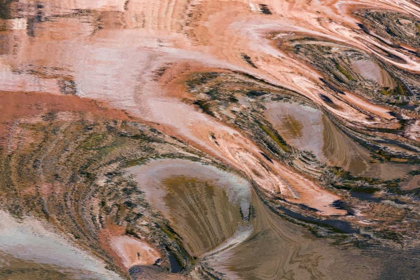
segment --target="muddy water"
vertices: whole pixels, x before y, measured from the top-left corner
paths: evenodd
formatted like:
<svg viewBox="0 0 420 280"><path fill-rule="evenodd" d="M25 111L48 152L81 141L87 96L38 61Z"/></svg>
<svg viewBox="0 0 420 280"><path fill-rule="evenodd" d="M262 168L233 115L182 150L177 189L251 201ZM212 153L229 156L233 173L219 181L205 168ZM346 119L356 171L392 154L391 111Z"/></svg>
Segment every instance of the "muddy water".
<svg viewBox="0 0 420 280"><path fill-rule="evenodd" d="M356 176L367 176L379 178L386 180L392 179L404 176L412 167L403 164L385 163L376 162L371 156L368 150L355 142L334 125L320 110L304 105L297 103L287 103L278 102L267 104L266 117L278 131L283 138L291 145L300 150L307 150L312 152L319 160L332 166L337 166L342 167Z"/></svg>
<svg viewBox="0 0 420 280"><path fill-rule="evenodd" d="M229 279L376 279L380 272L380 268L378 260L363 255L362 251L354 249L344 249L338 246L332 246L327 241L319 240L305 232L302 228L283 220L277 216L253 193L252 198L252 204L255 212L252 221L253 230L249 237L236 247L230 250L217 255L210 262L219 270L223 271L229 275Z"/></svg>
<svg viewBox="0 0 420 280"><path fill-rule="evenodd" d="M190 252L195 255L199 256L220 244L226 239L235 233L237 225L241 223L241 216L240 209L237 205L229 203L229 197L223 189L208 182L195 178L180 176L169 178L164 180L163 183L168 189L168 194L165 198L165 204L172 210L171 218L174 222L178 231L189 238L187 245Z"/></svg>
<svg viewBox="0 0 420 280"><path fill-rule="evenodd" d="M134 175L152 206L162 212L166 218L172 222L173 228L184 240L186 248L191 255L198 257L220 245L244 226L249 215L250 195L250 186L246 181L214 167L188 161L167 159L152 162L140 167L132 167L129 172Z"/></svg>
<svg viewBox="0 0 420 280"><path fill-rule="evenodd" d="M181 235L189 252L217 271L223 273L228 279L375 279L381 271L375 259L363 256L361 251L333 246L310 235L302 228L284 221L269 210L255 193L249 190L249 185L241 178L210 166L184 160L158 160L142 166L130 168L129 173L134 175L154 207L161 209L164 215L169 219L174 230ZM351 278L346 275L352 270Z"/></svg>

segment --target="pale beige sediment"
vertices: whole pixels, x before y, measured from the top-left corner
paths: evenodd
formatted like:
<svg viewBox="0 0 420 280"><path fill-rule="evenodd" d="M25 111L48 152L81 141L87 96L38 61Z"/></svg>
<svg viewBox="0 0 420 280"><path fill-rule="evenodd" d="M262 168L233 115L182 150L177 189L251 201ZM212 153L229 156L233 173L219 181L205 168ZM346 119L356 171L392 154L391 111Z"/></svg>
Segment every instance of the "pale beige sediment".
<svg viewBox="0 0 420 280"><path fill-rule="evenodd" d="M288 200L322 210L322 214L344 214L344 211L329 206L338 196L324 190L302 175L277 162L272 164L262 157L257 146L240 133L203 114L180 100L180 96L186 96L185 89L176 85L183 80L170 80L206 67L217 69L240 70L296 91L305 96L351 126L386 127L398 127L398 121L388 114L389 110L349 93L345 97L336 96L322 89L319 83L320 74L303 63L285 53L275 45L276 38L297 32L324 38L355 47L369 53L376 53L367 43L379 44L357 30L356 20L349 16L349 12L357 5L381 7L419 15L419 8L408 1L398 1L331 1L320 6L318 2L288 1L195 1L179 0L157 1L135 0L130 2L110 0L92 3L84 1L45 1L44 16L61 15L53 20L39 23L33 27L33 38L24 30L4 30L15 44L7 47L1 61L0 83L10 91L41 91L58 94L60 90L57 84L59 79L72 79L77 86L77 95L108 101L114 106L125 109L170 134L175 135L212 154L244 172L266 191L274 194L281 192ZM399 55L407 62L403 64L383 58L393 65L415 72L420 70L420 64L417 58ZM72 18L63 16L74 14L76 9L88 9L94 12L85 16L83 21L76 21ZM321 99L320 93L329 97L337 106L331 107ZM263 2L273 14L264 16L259 7ZM242 54L247 54L257 68L251 66L243 60ZM30 68L36 74L18 74L19 70ZM163 77L158 77L156 73L164 67L168 68ZM216 135L219 145L209 139L210 132ZM53 76L46 69L57 69ZM28 6L33 5L28 1L20 1ZM271 167L267 170L262 167L262 163ZM371 119L365 112L375 116ZM380 46L392 52L386 46Z"/></svg>
<svg viewBox="0 0 420 280"><path fill-rule="evenodd" d="M138 265L153 265L161 257L159 252L154 248L147 243L131 237L127 236L120 236L111 238L110 242L112 247L121 259L122 259L124 267L128 269L133 266Z"/></svg>
<svg viewBox="0 0 420 280"><path fill-rule="evenodd" d="M51 225L31 217L24 217L18 220L8 213L0 210L0 215L2 222L0 225L0 250L1 254L9 254L23 262L25 261L34 263L35 267L42 268L43 265L51 265L57 269L66 272L88 279L122 279L122 277L107 269L104 262L90 253L85 248L81 248L72 241L70 237L63 234L59 234Z"/></svg>
<svg viewBox="0 0 420 280"><path fill-rule="evenodd" d="M8 39L1 42L0 74L0 88L8 92L1 95L11 106L2 106L0 134L14 128L13 123L3 124L19 117L29 117L44 112L41 106L50 106L72 111L78 111L79 98L62 96L59 84L62 80L75 81L77 95L107 102L113 106L127 110L132 114L168 134L179 138L222 160L245 174L269 195L282 196L288 201L319 209L321 215L341 215L347 212L332 207L331 203L341 197L327 191L305 176L276 161L270 162L260 154L261 150L243 134L204 114L182 100L191 98L183 86L184 76L195 71L228 69L243 71L300 93L350 126L356 126L395 128L399 126L398 120L388 114L390 108L373 104L368 100L349 93L344 96L337 96L323 89L319 82L321 74L277 47L276 40L289 34L298 33L327 38L375 54L394 66L414 72L420 72L420 62L418 58L397 53L385 45L380 47L405 59L406 65L388 59L370 46L380 44L357 30L356 20L348 14L356 7L375 7L410 13L419 17L420 8L410 1L372 0L317 2L309 1L189 0L136 0L72 1L44 0L43 16L58 16L49 21L35 23L30 37L27 22L17 18L1 22L5 30L0 32ZM135 265L151 265L159 253L142 241L123 236L119 233L105 235L103 247L113 251L118 264L126 268ZM104 110L95 105L89 106L81 105L83 110L92 111L95 117L130 120L128 116L114 111ZM407 134L413 141L420 141L418 121L407 127ZM81 21L73 16L77 10L92 10ZM273 15L262 15L259 5L266 3ZM335 107L328 106L320 97L320 92L334 101ZM33 9L24 9L23 16L37 16ZM253 67L241 58L246 53L257 68ZM17 106L21 102L41 105L26 108ZM20 0L26 7L35 6L34 1ZM18 148L19 141L14 141L7 147L11 150ZM43 185L40 192L47 194L50 190L49 185ZM37 92L54 93L57 97L47 97ZM156 74L164 67L168 68L161 78ZM21 92L32 92L28 97ZM217 141L211 138L213 133Z"/></svg>

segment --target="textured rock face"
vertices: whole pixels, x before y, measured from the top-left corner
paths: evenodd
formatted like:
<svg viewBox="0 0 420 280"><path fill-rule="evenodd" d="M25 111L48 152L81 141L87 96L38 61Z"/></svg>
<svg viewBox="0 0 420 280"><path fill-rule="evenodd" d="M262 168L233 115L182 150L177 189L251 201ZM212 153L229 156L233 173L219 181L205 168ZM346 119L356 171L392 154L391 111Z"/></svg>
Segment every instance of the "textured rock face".
<svg viewBox="0 0 420 280"><path fill-rule="evenodd" d="M46 1L0 0L0 217L0 278L11 279L185 279L415 279L419 272L420 168L420 7L418 1L338 1L162 0Z"/></svg>

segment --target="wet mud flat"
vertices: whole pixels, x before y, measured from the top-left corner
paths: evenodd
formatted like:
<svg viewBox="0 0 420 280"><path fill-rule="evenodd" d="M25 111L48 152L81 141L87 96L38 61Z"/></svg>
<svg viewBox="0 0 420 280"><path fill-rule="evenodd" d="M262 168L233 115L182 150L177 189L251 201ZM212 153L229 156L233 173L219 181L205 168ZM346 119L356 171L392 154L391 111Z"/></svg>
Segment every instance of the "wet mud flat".
<svg viewBox="0 0 420 280"><path fill-rule="evenodd" d="M193 255L203 274L222 279L280 279L290 277L297 279L364 279L381 279L381 274L385 268L380 256L393 254L386 251L374 253L352 247L332 244L332 240L316 238L299 226L286 221L273 212L250 187L248 183L235 175L201 163L177 159L163 159L149 162L143 165L130 168L128 172L138 182L141 189L146 192L146 197L154 207L161 210L168 219L173 230L179 234L188 252ZM397 263L403 262L404 257L393 259Z"/></svg>
<svg viewBox="0 0 420 280"><path fill-rule="evenodd" d="M215 248L234 235L249 220L250 202L250 186L246 180L213 167L186 160L176 159L166 159L148 162L144 165L130 168L129 171L139 183L139 188L145 192L146 198L153 207L160 210L167 219L171 221L173 229L181 236L188 252L195 257L199 257Z"/></svg>
<svg viewBox="0 0 420 280"><path fill-rule="evenodd" d="M105 279L303 279L415 279L419 273L420 177L420 28L418 0L343 2L328 3L285 1L144 0L66 1L0 0L0 211L0 278Z"/></svg>
<svg viewBox="0 0 420 280"><path fill-rule="evenodd" d="M265 167L269 168L277 160L293 167L309 177L315 178L320 185L341 197L331 202L331 206L341 210L345 215L319 218L322 213L305 203L293 203L293 200L286 200L279 194L273 197L270 193L262 195L263 199L273 203L273 209L281 209L278 214L285 213L300 224L307 226L319 236L325 236L325 228L332 231L328 235L337 232L359 232L356 239L352 234L346 242L376 245L381 244L392 247L400 242L416 246L416 237L411 228L417 227L416 219L409 218L418 216L416 196L412 190L403 190L405 184L415 184L417 165L415 160L416 154L412 152L413 160L405 160L407 150L390 151L389 146L384 144L371 146L373 140L380 139L374 136L376 132L371 129L364 133L331 115L324 108L281 87L275 87L252 76L241 73L194 73L186 83L191 93L197 100L206 104L206 113L242 131L252 138L261 150L261 154L267 162Z"/></svg>
<svg viewBox="0 0 420 280"><path fill-rule="evenodd" d="M373 177L388 180L403 177L410 171L415 170L416 166L393 163L387 163L375 162L371 155L371 152L356 142L336 127L321 110L317 109L297 103L279 102L273 102L268 104L266 113L267 118L279 132L286 141L300 150L307 150L312 152L320 161L332 166L338 166L343 168L355 176Z"/></svg>

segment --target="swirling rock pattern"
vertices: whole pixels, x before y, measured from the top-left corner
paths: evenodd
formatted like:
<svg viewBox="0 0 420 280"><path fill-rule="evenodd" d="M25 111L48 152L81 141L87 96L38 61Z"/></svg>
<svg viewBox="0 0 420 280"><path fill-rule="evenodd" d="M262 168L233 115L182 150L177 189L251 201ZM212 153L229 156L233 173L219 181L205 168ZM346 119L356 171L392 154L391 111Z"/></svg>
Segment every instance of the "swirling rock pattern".
<svg viewBox="0 0 420 280"><path fill-rule="evenodd" d="M420 6L417 0L298 1L270 0L158 0L48 1L0 0L0 216L0 279L125 279L371 279L415 279L419 273L420 107Z"/></svg>

